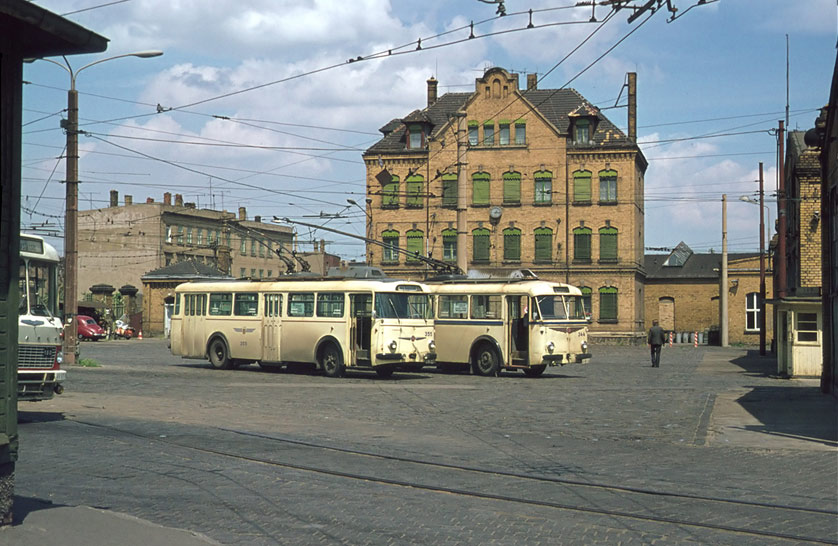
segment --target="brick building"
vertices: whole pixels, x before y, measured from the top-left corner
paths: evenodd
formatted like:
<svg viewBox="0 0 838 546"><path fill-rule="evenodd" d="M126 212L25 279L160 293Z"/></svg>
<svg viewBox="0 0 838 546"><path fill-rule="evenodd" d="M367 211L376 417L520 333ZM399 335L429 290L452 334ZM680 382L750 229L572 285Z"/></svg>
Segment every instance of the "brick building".
<svg viewBox="0 0 838 546"><path fill-rule="evenodd" d="M695 254L685 243L681 242L670 254L645 255L645 314L647 321L658 320L663 329L678 332L702 332L709 335L712 342L718 343L716 335L720 327L720 310L721 254ZM759 298L760 282L758 253L730 253L728 257L728 330L730 343L759 344ZM766 322L766 338L769 344L773 336L771 320ZM767 298L771 296L770 286L766 286ZM765 313L771 314L770 306Z"/></svg>
<svg viewBox="0 0 838 546"><path fill-rule="evenodd" d="M184 203L181 195L176 195L172 205L172 194L166 193L161 203L149 198L145 203L135 204L127 194L123 205L119 205L117 192L111 191L110 207L79 212L79 265L78 280L81 293L90 290L91 286L99 284L142 286L141 277L147 272L187 259L213 266L233 276L260 278L276 276L284 272L286 267L273 251L280 243L290 250L293 245L293 233L289 227L263 223L259 217L248 220L245 207L239 207L238 215L224 211L197 209L193 203Z"/></svg>
<svg viewBox="0 0 838 546"><path fill-rule="evenodd" d="M822 281L823 303L823 370L821 378L821 388L823 392L838 396L838 55L836 55L828 103L821 123L816 126L811 136L811 141L817 141L821 147L822 198L821 207L821 217L824 224L822 228L823 272Z"/></svg>
<svg viewBox="0 0 838 546"><path fill-rule="evenodd" d="M457 264L459 251L466 254L467 269L500 276L525 267L544 279L574 284L584 290L593 319L592 336L631 340L644 334L643 256L644 224L643 181L647 163L636 143L636 109L635 74L628 74L628 134L624 133L574 89L538 89L535 75L528 75L526 90L519 90L518 75L494 67L475 80L474 92L437 94L437 80L430 78L427 89L427 106L381 127L383 137L363 154L367 170L367 204L371 236L389 246L367 246L368 261L393 276L420 278L428 271L423 263L397 252L397 248ZM465 217L466 248L458 248L458 208ZM465 201L458 205L459 187L464 189Z"/></svg>

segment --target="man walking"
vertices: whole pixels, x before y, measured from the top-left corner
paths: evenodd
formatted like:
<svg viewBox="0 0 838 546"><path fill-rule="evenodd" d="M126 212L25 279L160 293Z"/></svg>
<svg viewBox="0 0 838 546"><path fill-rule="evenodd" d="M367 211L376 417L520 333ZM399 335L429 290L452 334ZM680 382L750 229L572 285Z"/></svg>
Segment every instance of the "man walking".
<svg viewBox="0 0 838 546"><path fill-rule="evenodd" d="M660 361L660 355L662 346L665 342L665 332L659 325L657 320L653 320L653 325L650 329L648 335L647 342L651 349L651 355L652 367L659 367Z"/></svg>

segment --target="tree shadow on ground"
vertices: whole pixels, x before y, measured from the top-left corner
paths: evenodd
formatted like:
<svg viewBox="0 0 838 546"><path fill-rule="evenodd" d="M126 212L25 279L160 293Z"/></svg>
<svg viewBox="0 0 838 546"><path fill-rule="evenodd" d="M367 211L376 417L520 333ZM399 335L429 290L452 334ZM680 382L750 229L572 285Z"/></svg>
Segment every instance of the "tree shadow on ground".
<svg viewBox="0 0 838 546"><path fill-rule="evenodd" d="M19 409L18 412L18 423L22 425L34 423L43 423L61 421L65 420L64 414L60 412L23 411Z"/></svg>

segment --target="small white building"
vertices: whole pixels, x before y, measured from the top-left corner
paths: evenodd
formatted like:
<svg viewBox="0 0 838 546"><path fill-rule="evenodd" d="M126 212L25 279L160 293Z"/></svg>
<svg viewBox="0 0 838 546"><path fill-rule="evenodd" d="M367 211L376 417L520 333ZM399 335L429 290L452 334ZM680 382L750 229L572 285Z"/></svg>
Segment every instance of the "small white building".
<svg viewBox="0 0 838 546"><path fill-rule="evenodd" d="M778 370L779 375L790 377L820 377L823 363L822 334L822 303L820 297L788 297L774 301L776 331L775 329Z"/></svg>

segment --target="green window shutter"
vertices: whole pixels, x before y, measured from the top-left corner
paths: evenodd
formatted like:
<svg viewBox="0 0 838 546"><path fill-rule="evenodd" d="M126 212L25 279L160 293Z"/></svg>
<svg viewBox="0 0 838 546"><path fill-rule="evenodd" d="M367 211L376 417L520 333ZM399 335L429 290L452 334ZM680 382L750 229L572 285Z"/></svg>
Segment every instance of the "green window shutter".
<svg viewBox="0 0 838 546"><path fill-rule="evenodd" d="M420 175L413 175L406 178L406 191L407 195L406 204L408 208L421 208L423 205L423 190L424 178Z"/></svg>
<svg viewBox="0 0 838 546"><path fill-rule="evenodd" d="M573 199L574 203L591 203L591 171L578 171L573 173L574 183L574 192Z"/></svg>
<svg viewBox="0 0 838 546"><path fill-rule="evenodd" d="M381 235L384 245L382 255L382 263L398 263L399 259L398 257L399 239L400 235L398 231L392 230L384 230Z"/></svg>
<svg viewBox="0 0 838 546"><path fill-rule="evenodd" d="M591 261L591 229L587 228L577 228L573 230L574 242L574 259L582 261Z"/></svg>
<svg viewBox="0 0 838 546"><path fill-rule="evenodd" d="M457 233L456 229L446 229L442 231L443 249L443 260L449 262L456 262L457 258Z"/></svg>
<svg viewBox="0 0 838 546"><path fill-rule="evenodd" d="M535 262L552 262L552 242L553 232L550 228L544 227L534 229L535 249Z"/></svg>
<svg viewBox="0 0 838 546"><path fill-rule="evenodd" d="M479 228L472 231L473 247L473 262L488 262L490 258L490 230L485 228Z"/></svg>
<svg viewBox="0 0 838 546"><path fill-rule="evenodd" d="M468 127L475 127L479 126L479 122L475 120L469 120L467 123Z"/></svg>
<svg viewBox="0 0 838 546"><path fill-rule="evenodd" d="M503 174L503 204L520 204L521 188L521 174L516 172L508 172Z"/></svg>
<svg viewBox="0 0 838 546"><path fill-rule="evenodd" d="M617 297L618 293L616 287L603 287L599 289L600 303L600 307L599 320L617 320Z"/></svg>
<svg viewBox="0 0 838 546"><path fill-rule="evenodd" d="M504 249L504 261L520 261L521 257L521 246L520 242L521 238L521 230L517 228L508 228L503 231Z"/></svg>
<svg viewBox="0 0 838 546"><path fill-rule="evenodd" d="M609 261L616 261L618 257L617 254L617 229L612 227L604 227L599 230L600 242L600 260Z"/></svg>
<svg viewBox="0 0 838 546"><path fill-rule="evenodd" d="M397 208L399 205L399 178L396 176L391 176L390 182L384 185L382 189L382 208Z"/></svg>
<svg viewBox="0 0 838 546"><path fill-rule="evenodd" d="M458 178L456 174L442 174L442 206L447 207L455 207L457 204L458 196L457 194Z"/></svg>
<svg viewBox="0 0 838 546"><path fill-rule="evenodd" d="M473 176L473 198L472 203L475 205L488 205L490 202L490 178L488 173L475 173Z"/></svg>
<svg viewBox="0 0 838 546"><path fill-rule="evenodd" d="M411 263L415 263L419 261L416 256L424 256L423 248L424 246L424 233L420 230L410 230L406 232L407 245L406 250L411 255L407 257L406 262Z"/></svg>

